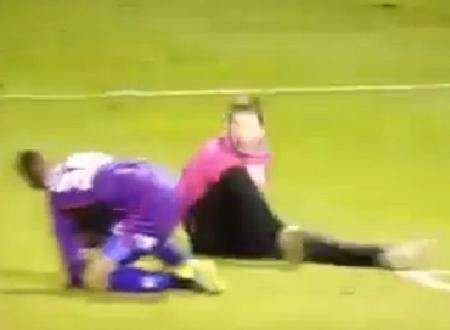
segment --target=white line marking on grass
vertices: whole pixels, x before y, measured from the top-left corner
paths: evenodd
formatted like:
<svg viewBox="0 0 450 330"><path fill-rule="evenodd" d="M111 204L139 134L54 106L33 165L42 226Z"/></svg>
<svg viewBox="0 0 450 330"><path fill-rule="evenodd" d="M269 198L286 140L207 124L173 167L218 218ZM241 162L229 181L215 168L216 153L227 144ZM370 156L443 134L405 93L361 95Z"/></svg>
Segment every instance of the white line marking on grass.
<svg viewBox="0 0 450 330"><path fill-rule="evenodd" d="M444 291L450 293L450 283L442 280L436 275L450 274L450 270L432 270L430 271L398 271L395 273L401 277L414 281L425 287Z"/></svg>
<svg viewBox="0 0 450 330"><path fill-rule="evenodd" d="M450 275L450 270L429 270L430 273L441 275Z"/></svg>
<svg viewBox="0 0 450 330"><path fill-rule="evenodd" d="M279 87L267 88L233 89L213 89L191 90L162 90L156 91L134 90L127 90L107 91L102 93L80 94L0 94L0 100L34 100L55 101L74 100L97 99L125 97L153 97L176 96L197 96L220 95L232 95L240 93L267 95L287 94L310 93L354 92L365 91L399 91L422 90L437 90L450 89L450 83L438 83L434 84L414 84L392 85L342 85L320 86Z"/></svg>

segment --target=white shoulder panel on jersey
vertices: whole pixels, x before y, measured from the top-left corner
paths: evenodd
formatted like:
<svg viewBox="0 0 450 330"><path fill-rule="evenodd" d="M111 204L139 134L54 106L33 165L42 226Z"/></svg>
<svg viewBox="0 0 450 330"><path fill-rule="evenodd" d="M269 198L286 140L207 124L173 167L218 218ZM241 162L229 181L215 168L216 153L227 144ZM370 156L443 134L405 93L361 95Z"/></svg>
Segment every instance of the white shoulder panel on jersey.
<svg viewBox="0 0 450 330"><path fill-rule="evenodd" d="M98 168L113 161L113 157L107 154L99 152L88 152L84 153L76 153L69 155L65 163L64 162L65 167L70 168Z"/></svg>
<svg viewBox="0 0 450 330"><path fill-rule="evenodd" d="M75 153L69 156L64 163L60 164L53 168L49 174L48 185L50 191L55 192L67 192L73 190L85 191L91 189L92 187L94 177L100 167L114 161L113 157L107 154L96 152L87 152L85 153Z"/></svg>

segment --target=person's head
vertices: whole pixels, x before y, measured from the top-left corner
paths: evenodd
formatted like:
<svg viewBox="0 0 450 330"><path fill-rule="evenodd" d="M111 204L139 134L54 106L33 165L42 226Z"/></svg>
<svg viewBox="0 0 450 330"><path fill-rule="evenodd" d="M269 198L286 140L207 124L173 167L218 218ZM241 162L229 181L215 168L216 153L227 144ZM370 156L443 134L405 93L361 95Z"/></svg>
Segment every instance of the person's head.
<svg viewBox="0 0 450 330"><path fill-rule="evenodd" d="M229 108L227 116L227 126L229 138L237 149L243 151L250 151L259 149L265 137L264 116L258 98L245 95L238 95L233 100Z"/></svg>
<svg viewBox="0 0 450 330"><path fill-rule="evenodd" d="M46 168L44 158L40 152L36 150L24 150L17 153L16 167L17 171L22 178L27 182L30 187L37 189L45 189L45 184Z"/></svg>

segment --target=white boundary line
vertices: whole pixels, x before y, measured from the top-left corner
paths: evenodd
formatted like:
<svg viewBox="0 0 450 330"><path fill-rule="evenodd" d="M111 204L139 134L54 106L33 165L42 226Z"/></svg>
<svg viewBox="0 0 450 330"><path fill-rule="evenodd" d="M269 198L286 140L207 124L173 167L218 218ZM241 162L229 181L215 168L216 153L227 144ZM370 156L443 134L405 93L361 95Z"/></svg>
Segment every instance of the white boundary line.
<svg viewBox="0 0 450 330"><path fill-rule="evenodd" d="M429 272L433 274L444 275L450 275L450 270L429 270Z"/></svg>
<svg viewBox="0 0 450 330"><path fill-rule="evenodd" d="M220 95L232 95L241 93L267 95L309 93L351 92L368 91L399 91L422 90L437 90L450 89L450 83L438 83L434 84L411 84L389 85L346 85L287 87L261 88L239 89L213 89L191 90L164 90L156 91L134 90L125 90L107 91L102 93L80 94L0 94L0 100L32 100L55 101L74 100L99 99L125 97L153 97L176 96L197 96Z"/></svg>
<svg viewBox="0 0 450 330"><path fill-rule="evenodd" d="M437 275L443 275L450 274L450 270L431 270L429 271L397 271L396 274L402 277L415 282L425 287L426 287L443 291L450 293L450 282L442 281Z"/></svg>

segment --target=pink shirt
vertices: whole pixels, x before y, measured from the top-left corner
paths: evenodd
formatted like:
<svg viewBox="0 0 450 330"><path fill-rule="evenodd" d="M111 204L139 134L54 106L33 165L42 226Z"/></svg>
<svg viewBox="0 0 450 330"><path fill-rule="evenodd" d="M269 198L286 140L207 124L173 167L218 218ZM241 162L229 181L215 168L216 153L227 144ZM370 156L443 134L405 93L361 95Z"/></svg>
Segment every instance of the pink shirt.
<svg viewBox="0 0 450 330"><path fill-rule="evenodd" d="M241 152L235 149L228 137L219 137L206 142L200 150L191 160L183 170L179 183L179 190L181 198L183 216L185 216L191 206L206 193L208 187L212 184L218 182L222 173L227 170L233 167L245 167L253 180L258 187L262 187L265 182L265 170L271 154L267 151L247 153Z"/></svg>

